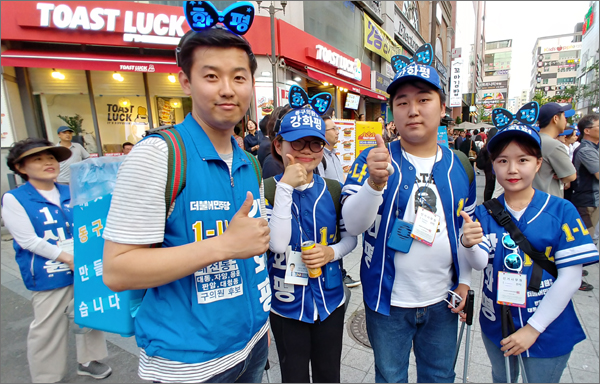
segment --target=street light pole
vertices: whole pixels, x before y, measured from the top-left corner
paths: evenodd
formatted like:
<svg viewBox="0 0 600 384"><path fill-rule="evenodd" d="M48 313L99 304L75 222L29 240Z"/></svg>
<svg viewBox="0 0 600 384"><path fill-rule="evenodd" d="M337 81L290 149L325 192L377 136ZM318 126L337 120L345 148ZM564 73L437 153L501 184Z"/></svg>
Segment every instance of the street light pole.
<svg viewBox="0 0 600 384"><path fill-rule="evenodd" d="M277 65L278 59L275 48L276 43L275 38L275 12L282 11L285 15L285 8L287 4L287 1L280 1L282 8L276 8L271 0L270 7L265 7L260 5L263 1L257 1L259 13L261 9L268 10L270 17L271 41L271 54L268 58L272 66L273 92L273 108L276 108L278 105L277 90Z"/></svg>

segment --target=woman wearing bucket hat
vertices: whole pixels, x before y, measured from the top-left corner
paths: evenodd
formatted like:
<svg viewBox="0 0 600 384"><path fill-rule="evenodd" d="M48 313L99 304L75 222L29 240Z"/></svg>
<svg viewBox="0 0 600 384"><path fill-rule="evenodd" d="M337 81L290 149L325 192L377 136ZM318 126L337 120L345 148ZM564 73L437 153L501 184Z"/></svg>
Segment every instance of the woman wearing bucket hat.
<svg viewBox="0 0 600 384"><path fill-rule="evenodd" d="M32 382L56 382L62 380L67 372L69 318L65 314L65 310L73 298L73 216L69 205L70 201L69 187L55 182L60 170L59 162L67 160L72 154L68 148L56 146L44 139L31 138L14 143L7 157L7 166L27 181L24 185L5 194L2 199L2 215L8 230L13 236L16 256L25 286L32 292L32 303L34 311L34 319L30 326L27 342L27 353ZM109 366L97 361L106 358L108 354L103 332L92 330L84 334L76 334L78 368L76 373L102 379L110 375L112 371Z"/></svg>
<svg viewBox="0 0 600 384"><path fill-rule="evenodd" d="M533 188L533 180L542 163L541 139L534 124L537 119L538 105L534 102L525 105L514 115L503 109L495 109L492 114L498 132L487 145L497 179L505 191L497 200L493 199L475 208L475 223L462 211L461 215L465 218L459 251L461 257L465 259L477 270L485 269L480 320L484 344L491 362L493 382L506 382L509 374L511 383L516 381L519 370L516 361L518 356L524 382L559 382L574 345L585 339L585 335L575 313L571 298L578 289L583 264L598 263L598 253L574 206L570 202ZM489 202L498 203L495 208Z"/></svg>
<svg viewBox="0 0 600 384"><path fill-rule="evenodd" d="M310 361L313 382L339 382L341 358L345 298L339 260L355 248L357 241L356 237L348 235L340 221L337 210L341 187L338 181L324 179L313 172L321 161L326 140L325 133L325 121L312 109L303 107L308 103L322 114L327 110L331 95L322 93L310 99L300 87L294 86L290 90L290 103L293 109L277 121L275 129L276 136L272 143L272 156L285 164L285 169L283 173L265 181L265 197L271 237L268 266L273 292L270 318L271 326L276 342L283 382L310 382L309 367ZM303 277L292 280L285 275L290 266L295 263L296 276L299 272ZM332 191L337 185L337 193Z"/></svg>

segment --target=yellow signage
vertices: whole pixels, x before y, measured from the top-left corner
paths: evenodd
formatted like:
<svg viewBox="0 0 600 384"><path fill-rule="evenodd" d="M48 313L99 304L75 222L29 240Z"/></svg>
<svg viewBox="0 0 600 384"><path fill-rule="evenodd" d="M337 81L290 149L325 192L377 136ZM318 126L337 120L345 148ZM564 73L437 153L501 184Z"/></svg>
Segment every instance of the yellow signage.
<svg viewBox="0 0 600 384"><path fill-rule="evenodd" d="M356 124L356 138L355 143L356 153L356 157L358 157L362 151L368 148L376 145L375 134L382 134L383 130L383 125L379 122L369 122L357 121Z"/></svg>
<svg viewBox="0 0 600 384"><path fill-rule="evenodd" d="M389 62L391 62L391 56L398 55L403 53L402 47L394 41L394 39L387 34L384 30L365 14L364 15L364 44L365 48L379 55L384 58Z"/></svg>

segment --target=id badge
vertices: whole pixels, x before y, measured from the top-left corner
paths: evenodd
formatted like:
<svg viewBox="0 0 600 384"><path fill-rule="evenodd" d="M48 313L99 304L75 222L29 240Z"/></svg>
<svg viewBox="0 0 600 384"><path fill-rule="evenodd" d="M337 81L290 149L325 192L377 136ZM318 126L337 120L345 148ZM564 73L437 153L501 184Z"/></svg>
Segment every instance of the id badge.
<svg viewBox="0 0 600 384"><path fill-rule="evenodd" d="M411 237L429 246L432 246L436 235L440 220L438 216L432 212L419 207L415 218L415 222L411 233Z"/></svg>
<svg viewBox="0 0 600 384"><path fill-rule="evenodd" d="M291 250L291 246L288 246L286 253L287 258L286 267L286 271L284 280L285 284L301 285L305 286L308 285L308 278L309 280L308 270L301 257L302 253Z"/></svg>
<svg viewBox="0 0 600 384"><path fill-rule="evenodd" d="M57 245L62 251L71 255L74 255L74 239L72 238L70 239L63 240L57 242Z"/></svg>
<svg viewBox="0 0 600 384"><path fill-rule="evenodd" d="M411 232L413 228L413 224L404 221L397 218L395 221L387 241L387 247L399 252L408 253L411 247L413 240L411 237Z"/></svg>
<svg viewBox="0 0 600 384"><path fill-rule="evenodd" d="M526 274L521 274L498 271L498 278L497 304L525 308L526 306L527 278Z"/></svg>

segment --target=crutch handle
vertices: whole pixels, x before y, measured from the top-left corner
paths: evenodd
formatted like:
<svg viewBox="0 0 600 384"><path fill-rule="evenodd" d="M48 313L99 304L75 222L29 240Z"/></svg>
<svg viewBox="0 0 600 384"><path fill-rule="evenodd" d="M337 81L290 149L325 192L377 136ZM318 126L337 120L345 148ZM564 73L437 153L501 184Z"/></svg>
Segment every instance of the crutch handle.
<svg viewBox="0 0 600 384"><path fill-rule="evenodd" d="M473 290L469 290L466 298L465 309L464 309L466 313L466 325L471 326L473 322L474 306L474 292Z"/></svg>
<svg viewBox="0 0 600 384"><path fill-rule="evenodd" d="M502 337L503 339L509 336L509 334L508 327L509 327L508 323L510 316L510 312L509 307L505 305L501 305L501 317L502 333Z"/></svg>

